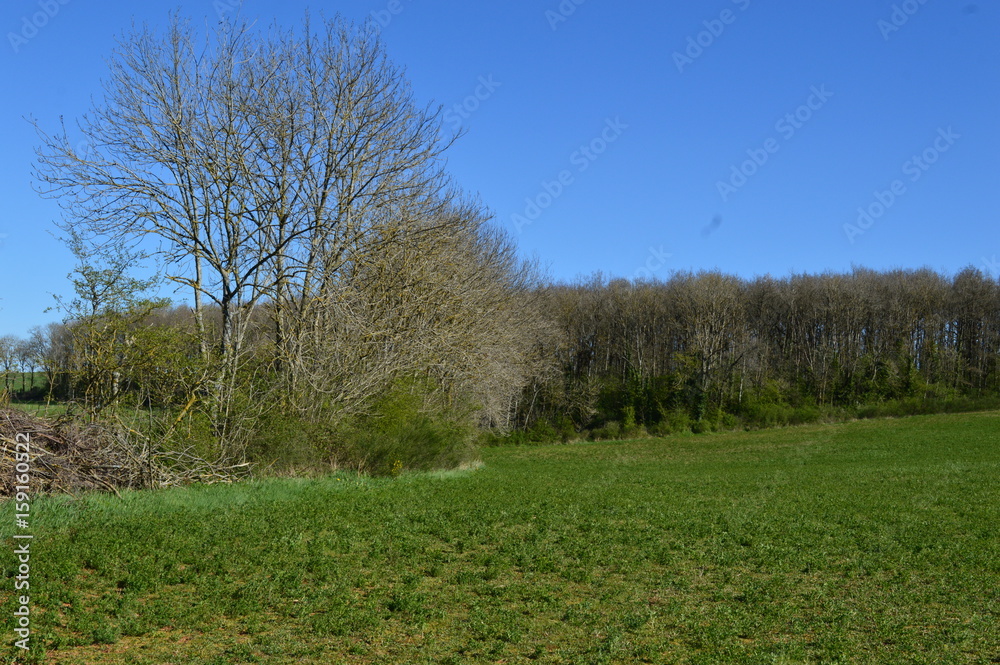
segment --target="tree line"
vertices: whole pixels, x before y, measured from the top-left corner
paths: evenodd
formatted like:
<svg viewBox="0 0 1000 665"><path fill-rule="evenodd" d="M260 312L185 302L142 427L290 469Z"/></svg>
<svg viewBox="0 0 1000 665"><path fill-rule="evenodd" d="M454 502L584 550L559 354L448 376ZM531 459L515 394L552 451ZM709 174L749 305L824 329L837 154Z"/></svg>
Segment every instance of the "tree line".
<svg viewBox="0 0 1000 665"><path fill-rule="evenodd" d="M606 425L664 427L679 422L698 428L816 418L822 413L899 400L919 400L928 404L950 399L996 397L1000 390L1000 283L971 266L950 277L928 269L879 271L856 269L849 273L746 279L718 272L678 273L663 281L630 281L597 277L574 284L552 284L542 289L546 312L558 323L563 343L553 352L560 369L560 381L534 383L519 408L518 423L529 429L539 422L572 431Z"/></svg>
<svg viewBox="0 0 1000 665"><path fill-rule="evenodd" d="M718 272L678 273L663 281L610 280L600 275L572 284L544 282L534 272L516 273L512 247L506 244L509 272L478 273L470 285L467 264L450 277L465 284L446 300L429 266L407 285L403 272L436 255L420 251L375 282L354 304L369 309L362 326L328 330L312 343L323 349L309 367L277 370L282 359L270 304L262 305L249 326L252 353L265 361L285 409L294 404L294 384L283 383L286 373L313 387L314 403L297 410L321 421L335 405L342 414L362 414L400 379L421 379L448 404L470 410L478 426L498 432L554 427L575 435L607 425L654 427L678 421L710 427L742 421L766 424L769 410L847 408L908 399L930 402L1000 396L1000 283L971 266L950 277L928 269L878 271L859 269L846 273L746 279ZM192 307L144 304L126 318L108 312L34 330L29 340L0 339L0 359L10 389L14 370L42 369L57 399L78 399L98 406L123 399L166 407L183 403L198 376L199 340ZM221 330L221 312L214 308L205 319L210 330ZM488 240L502 243L503 234L493 229Z"/></svg>

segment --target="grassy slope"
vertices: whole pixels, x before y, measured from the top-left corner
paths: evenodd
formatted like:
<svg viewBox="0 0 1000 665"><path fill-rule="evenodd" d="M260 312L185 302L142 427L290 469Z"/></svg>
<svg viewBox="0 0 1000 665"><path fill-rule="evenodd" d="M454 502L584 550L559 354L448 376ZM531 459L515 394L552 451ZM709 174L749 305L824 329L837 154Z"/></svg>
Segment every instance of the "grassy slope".
<svg viewBox="0 0 1000 665"><path fill-rule="evenodd" d="M486 467L473 472L404 476L397 480L287 480L111 497L39 500L34 504L32 578L33 623L52 663L475 663L481 662L596 663L857 663L1000 662L1000 536L1000 413L924 417L638 442L486 450ZM11 641L11 579L0 587L2 632ZM13 567L9 537L0 555L7 571ZM11 505L0 506L2 524L12 524Z"/></svg>

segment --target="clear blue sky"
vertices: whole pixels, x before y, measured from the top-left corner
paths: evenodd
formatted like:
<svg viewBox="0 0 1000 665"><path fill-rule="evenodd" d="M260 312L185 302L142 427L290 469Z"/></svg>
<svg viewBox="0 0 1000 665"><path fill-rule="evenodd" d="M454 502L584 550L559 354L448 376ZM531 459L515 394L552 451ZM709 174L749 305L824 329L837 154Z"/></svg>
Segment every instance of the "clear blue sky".
<svg viewBox="0 0 1000 665"><path fill-rule="evenodd" d="M418 98L446 106L448 128L460 124L468 132L452 150L448 166L460 184L481 197L516 237L524 256L537 256L555 279L570 279L599 270L611 275L668 277L672 270L716 268L743 276L848 270L854 265L879 268L928 266L951 274L970 263L998 274L1000 253L1000 7L993 0L907 0L841 0L830 2L719 0L687 3L550 0L491 2L412 0L345 0L338 2L246 0L243 16L297 25L306 9L362 20L381 19L388 52L407 72ZM48 129L83 114L99 88L115 38L134 21L163 25L171 9L210 25L234 1L4 0L0 14L3 77L0 248L0 334L24 334L30 326L59 318L43 311L66 289L73 257L49 235L61 211L32 192L30 170L36 138L23 116L33 115ZM859 206L872 215L859 221Z"/></svg>

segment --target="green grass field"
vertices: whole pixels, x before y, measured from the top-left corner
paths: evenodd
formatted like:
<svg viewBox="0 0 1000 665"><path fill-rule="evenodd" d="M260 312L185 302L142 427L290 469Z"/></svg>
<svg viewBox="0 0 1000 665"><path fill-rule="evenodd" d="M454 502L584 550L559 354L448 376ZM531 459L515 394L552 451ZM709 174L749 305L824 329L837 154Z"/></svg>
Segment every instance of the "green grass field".
<svg viewBox="0 0 1000 665"><path fill-rule="evenodd" d="M1000 413L979 413L626 442L485 450L479 470L373 480L342 476L311 480L279 480L124 495L39 499L32 506L31 594L33 634L29 656L42 663L1000 663ZM13 540L7 536L3 549L2 628L6 645L13 643ZM4 534L12 533L13 506L0 505Z"/></svg>

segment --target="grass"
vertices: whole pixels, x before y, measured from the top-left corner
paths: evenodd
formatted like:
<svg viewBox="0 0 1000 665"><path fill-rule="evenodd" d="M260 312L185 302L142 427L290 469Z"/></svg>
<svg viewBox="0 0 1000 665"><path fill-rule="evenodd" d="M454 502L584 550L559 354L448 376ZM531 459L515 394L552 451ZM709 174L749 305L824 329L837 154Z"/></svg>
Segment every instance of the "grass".
<svg viewBox="0 0 1000 665"><path fill-rule="evenodd" d="M56 417L66 412L67 408L65 404L44 399L26 399L23 391L38 390L36 397L46 394L48 387L48 382L44 372L26 373L14 372L7 376L0 387L13 397L12 406L37 417Z"/></svg>
<svg viewBox="0 0 1000 665"><path fill-rule="evenodd" d="M32 506L31 594L34 659L39 662L86 663L973 663L1000 662L1000 457L997 446L1000 413L931 416L669 439L484 450L482 469L371 480L342 475L310 480L277 480L114 496L38 498ZM12 638L12 578L0 588L2 630L8 645ZM14 560L9 537L0 555L10 578ZM0 506L0 523L12 524L12 505Z"/></svg>
<svg viewBox="0 0 1000 665"><path fill-rule="evenodd" d="M45 373L41 371L31 373L29 372L11 372L4 375L0 381L3 385L0 387L9 391L22 391L31 390L36 388L41 390L47 389L48 383Z"/></svg>
<svg viewBox="0 0 1000 665"><path fill-rule="evenodd" d="M46 418L53 418L61 415L67 411L67 407L64 403L54 402L50 403L38 402L14 402L11 406L32 415L32 416Z"/></svg>

